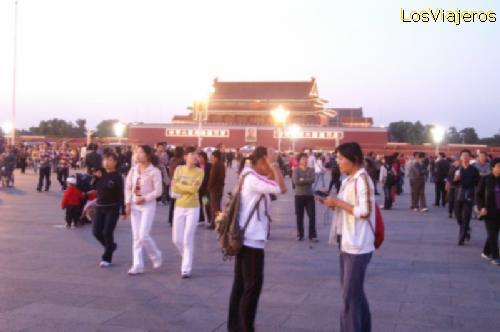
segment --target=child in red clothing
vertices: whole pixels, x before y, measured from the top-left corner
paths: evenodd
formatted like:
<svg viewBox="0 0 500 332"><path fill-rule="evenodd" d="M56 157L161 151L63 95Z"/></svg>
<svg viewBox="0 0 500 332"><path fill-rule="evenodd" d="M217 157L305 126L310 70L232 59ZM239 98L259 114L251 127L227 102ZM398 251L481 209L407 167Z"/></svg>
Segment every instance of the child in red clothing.
<svg viewBox="0 0 500 332"><path fill-rule="evenodd" d="M84 197L83 193L76 187L76 177L68 177L66 183L67 181L67 188L64 192L61 204L61 208L66 210L66 214L65 218L66 222L66 227L70 228L73 222L73 227L77 227L77 222L80 217L81 203Z"/></svg>

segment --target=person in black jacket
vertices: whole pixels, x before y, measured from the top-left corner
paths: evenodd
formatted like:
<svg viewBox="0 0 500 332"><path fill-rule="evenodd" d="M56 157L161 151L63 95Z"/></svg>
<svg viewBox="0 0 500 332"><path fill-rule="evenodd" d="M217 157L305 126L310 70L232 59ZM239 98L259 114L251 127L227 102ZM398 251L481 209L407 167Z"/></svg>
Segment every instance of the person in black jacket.
<svg viewBox="0 0 500 332"><path fill-rule="evenodd" d="M437 160L434 165L435 183L435 206L440 206L440 204L443 208L446 204L446 194L445 187L446 181L450 167L450 164L443 152L440 152Z"/></svg>
<svg viewBox="0 0 500 332"><path fill-rule="evenodd" d="M470 240L471 233L470 226L470 221L474 202L475 190L480 178L479 170L471 165L471 152L468 150L463 150L460 155L461 165L454 177L454 181L458 182L455 211L455 215L460 228L458 245L464 245L465 240Z"/></svg>
<svg viewBox="0 0 500 332"><path fill-rule="evenodd" d="M102 158L100 154L97 151L98 146L95 144L91 143L88 147L88 152L85 158L85 162L87 169L87 173L91 175L92 175L94 171L101 168L102 166Z"/></svg>
<svg viewBox="0 0 500 332"><path fill-rule="evenodd" d="M100 267L110 267L112 260L112 256L118 245L114 241L114 232L119 216L121 208L124 202L124 183L122 175L117 171L118 161L118 156L112 152L108 152L104 155L103 162L103 169L96 170L94 173L95 178L93 184L97 192L97 200L96 219L93 228L93 234L98 241L102 244L105 249L100 263Z"/></svg>
<svg viewBox="0 0 500 332"><path fill-rule="evenodd" d="M495 265L500 266L498 237L500 230L500 158L495 158L491 163L491 174L482 177L477 188L476 201L481 219L485 220L485 224L487 235L487 239L481 256Z"/></svg>

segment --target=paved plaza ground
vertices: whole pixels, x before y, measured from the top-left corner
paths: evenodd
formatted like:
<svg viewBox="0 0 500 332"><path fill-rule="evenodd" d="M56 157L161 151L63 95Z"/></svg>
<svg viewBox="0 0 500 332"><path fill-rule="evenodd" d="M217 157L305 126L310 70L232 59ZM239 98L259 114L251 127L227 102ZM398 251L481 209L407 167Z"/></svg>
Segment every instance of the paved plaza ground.
<svg viewBox="0 0 500 332"><path fill-rule="evenodd" d="M90 227L67 230L63 227L63 212L60 208L61 193L53 175L53 185L49 193L36 193L35 188L36 175L16 175L16 189L0 189L0 331L70 332L225 331L228 301L232 278L233 262L222 261L214 233L202 228L197 229L193 279L180 280L180 258L171 241L171 230L166 221L167 207L159 206L153 231L153 235L164 255L164 266L154 271L148 264L144 276L131 277L126 274L131 262L131 233L129 221L120 220L116 233L118 248L112 269L98 268L101 248L92 236ZM366 289L372 312L373 332L450 332L455 331L500 332L500 269L479 258L485 235L484 227L480 222L472 221L472 240L464 247L457 247L457 225L442 208L433 208L426 214L409 211L409 195L398 196L395 210L384 213L386 224L386 240L382 248L376 252L368 269ZM324 210L319 206L317 220L320 243L295 242L295 220L293 206L293 194L290 189L273 207L272 238L266 250L265 280L256 322L257 331L338 331L340 302L338 250L326 244L331 222L325 218ZM230 171L228 183L234 183L234 172ZM429 200L433 196L428 184Z"/></svg>

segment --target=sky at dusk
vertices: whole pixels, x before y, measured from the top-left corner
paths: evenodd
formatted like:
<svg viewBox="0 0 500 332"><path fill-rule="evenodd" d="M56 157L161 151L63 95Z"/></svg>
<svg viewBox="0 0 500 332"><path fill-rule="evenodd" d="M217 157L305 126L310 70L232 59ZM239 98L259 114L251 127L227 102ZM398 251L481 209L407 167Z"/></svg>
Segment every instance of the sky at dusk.
<svg viewBox="0 0 500 332"><path fill-rule="evenodd" d="M320 95L329 101L329 107L363 107L366 116L373 117L376 125L385 125L393 121L403 120L459 127L475 126L481 136L490 136L500 130L500 23L463 23L458 26L448 23L403 23L400 19L400 8L409 10L435 8L471 10L495 10L500 21L500 1L482 0L432 1L386 0L382 1L288 0L184 0L180 1L152 0L19 0L18 84L17 89L17 128L23 128L38 125L39 121L56 117L71 121L86 117L90 128L104 119L117 118L127 122L168 122L174 114L186 114L186 108L194 99L207 96L214 77L224 80L306 80L316 76ZM0 0L0 122L10 121L12 77L14 0Z"/></svg>

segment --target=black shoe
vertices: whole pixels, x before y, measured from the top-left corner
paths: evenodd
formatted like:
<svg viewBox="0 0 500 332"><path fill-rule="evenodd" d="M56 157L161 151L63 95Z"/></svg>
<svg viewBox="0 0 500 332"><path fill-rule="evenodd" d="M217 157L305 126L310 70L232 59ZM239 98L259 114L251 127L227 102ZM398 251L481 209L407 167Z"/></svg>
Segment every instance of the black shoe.
<svg viewBox="0 0 500 332"><path fill-rule="evenodd" d="M310 238L310 242L314 243L318 243L319 242L318 238L314 237L312 238Z"/></svg>
<svg viewBox="0 0 500 332"><path fill-rule="evenodd" d="M453 218L452 214L449 214L449 218L452 219Z"/></svg>
<svg viewBox="0 0 500 332"><path fill-rule="evenodd" d="M41 192L42 191L41 188L37 188L36 191Z"/></svg>
<svg viewBox="0 0 500 332"><path fill-rule="evenodd" d="M304 237L303 239L303 236L297 236L297 241L303 241Z"/></svg>
<svg viewBox="0 0 500 332"><path fill-rule="evenodd" d="M466 233L465 238L467 241L470 241L471 237L470 231Z"/></svg>
<svg viewBox="0 0 500 332"><path fill-rule="evenodd" d="M49 188L45 188L44 190L45 192L49 191Z"/></svg>
<svg viewBox="0 0 500 332"><path fill-rule="evenodd" d="M464 246L464 240L459 240L458 245L459 246Z"/></svg>

